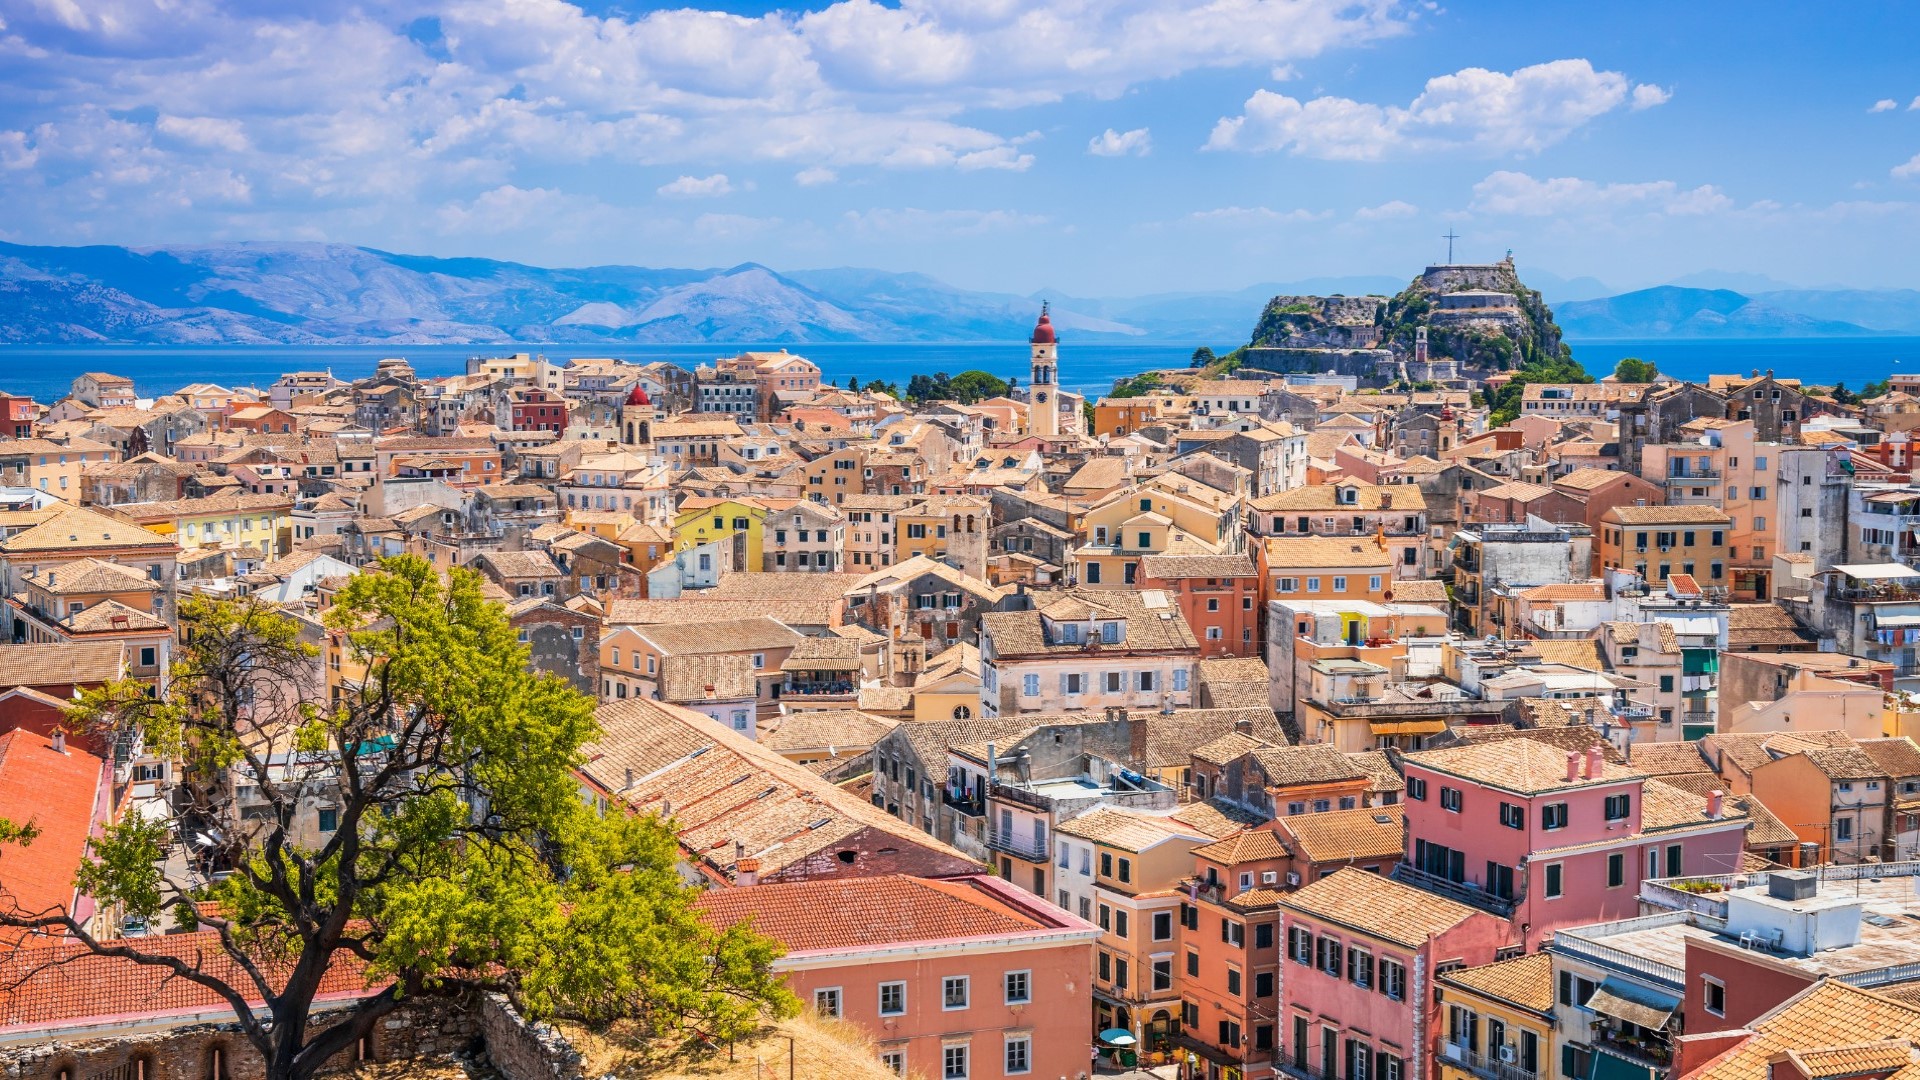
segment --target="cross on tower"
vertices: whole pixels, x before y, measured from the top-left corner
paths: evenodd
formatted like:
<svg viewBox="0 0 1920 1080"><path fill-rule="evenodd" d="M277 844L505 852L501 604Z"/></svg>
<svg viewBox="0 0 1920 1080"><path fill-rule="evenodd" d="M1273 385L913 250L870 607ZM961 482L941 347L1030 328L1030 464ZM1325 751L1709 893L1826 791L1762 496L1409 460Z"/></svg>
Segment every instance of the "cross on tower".
<svg viewBox="0 0 1920 1080"><path fill-rule="evenodd" d="M1448 244L1447 265L1453 265L1453 241L1459 238L1457 233L1453 232L1451 227L1449 233L1445 234L1443 238L1447 240Z"/></svg>

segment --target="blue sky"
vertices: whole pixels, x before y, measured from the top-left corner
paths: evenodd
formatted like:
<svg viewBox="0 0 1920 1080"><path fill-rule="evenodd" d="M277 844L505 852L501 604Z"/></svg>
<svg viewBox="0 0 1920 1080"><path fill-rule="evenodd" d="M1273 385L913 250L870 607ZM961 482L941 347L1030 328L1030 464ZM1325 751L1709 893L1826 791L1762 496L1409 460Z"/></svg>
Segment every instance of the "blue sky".
<svg viewBox="0 0 1920 1080"><path fill-rule="evenodd" d="M1522 267L1631 289L1709 270L1763 274L1794 285L1920 286L1920 67L1911 58L1920 12L1891 3L1821 8L1802 3L1414 4L1320 0L924 0L671 8L532 0L253 0L0 0L0 238L26 243L201 243L235 240L329 240L419 253L500 257L544 264L863 266L922 271L966 287L1090 295L1221 289L1325 275L1410 274L1445 251L1439 234L1456 228L1463 260L1515 251Z"/></svg>

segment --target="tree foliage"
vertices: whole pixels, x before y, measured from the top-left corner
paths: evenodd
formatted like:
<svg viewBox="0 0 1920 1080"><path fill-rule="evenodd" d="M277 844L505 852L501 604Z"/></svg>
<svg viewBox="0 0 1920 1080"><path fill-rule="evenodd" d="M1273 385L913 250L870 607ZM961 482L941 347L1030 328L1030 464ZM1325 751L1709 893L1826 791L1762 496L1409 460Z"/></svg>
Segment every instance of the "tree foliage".
<svg viewBox="0 0 1920 1080"><path fill-rule="evenodd" d="M193 925L213 936L228 962L216 966L95 938L65 912L0 911L0 924L63 928L86 948L164 970L219 993L276 1080L304 1080L409 996L485 988L509 991L531 1015L640 1016L659 1035L696 1028L708 1037L727 1039L797 1005L769 969L779 948L741 928L718 932L702 925L675 867L677 848L669 823L616 812L603 817L583 801L573 771L596 728L592 700L558 678L533 673L502 608L482 598L478 576L456 568L443 580L425 560L403 555L348 580L324 620L343 647L341 672L353 678L332 702L323 694L318 653L294 619L259 601L188 599L180 604L183 642L164 701L125 681L85 694L69 720L95 729L139 726L151 748L182 763L178 828L133 817L97 838L76 883L83 892L134 917ZM310 1027L322 977L338 964L362 964L381 990ZM314 824L319 801L337 807L337 827L322 833ZM240 813L242 787L266 805Z"/></svg>
<svg viewBox="0 0 1920 1080"><path fill-rule="evenodd" d="M1655 364L1635 357L1626 357L1619 361L1613 374L1616 381L1628 384L1651 384L1660 374Z"/></svg>
<svg viewBox="0 0 1920 1080"><path fill-rule="evenodd" d="M1163 383L1158 373L1147 371L1119 381L1109 396L1113 398L1130 398L1148 395L1162 388Z"/></svg>
<svg viewBox="0 0 1920 1080"><path fill-rule="evenodd" d="M1596 380L1572 357L1570 349L1562 345L1558 355L1553 357L1535 356L1521 366L1506 384L1486 395L1486 403L1490 410L1489 421L1491 426L1503 426L1518 417L1526 385L1537 383L1591 383Z"/></svg>
<svg viewBox="0 0 1920 1080"><path fill-rule="evenodd" d="M937 372L931 375L917 374L911 377L906 392L907 400L916 402L942 400L958 401L963 404L973 404L985 399L1008 394L1011 389L1009 382L987 372L975 369L950 376L944 372Z"/></svg>
<svg viewBox="0 0 1920 1080"><path fill-rule="evenodd" d="M1214 362L1216 358L1214 351L1209 346L1201 346L1195 349L1191 357L1192 365L1196 367L1203 367Z"/></svg>

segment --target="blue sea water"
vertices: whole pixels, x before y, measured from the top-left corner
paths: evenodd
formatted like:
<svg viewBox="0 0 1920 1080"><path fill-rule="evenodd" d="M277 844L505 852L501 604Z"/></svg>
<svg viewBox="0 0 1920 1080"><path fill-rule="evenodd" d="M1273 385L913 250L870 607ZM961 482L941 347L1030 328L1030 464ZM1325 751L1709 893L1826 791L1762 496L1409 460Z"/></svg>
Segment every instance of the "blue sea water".
<svg viewBox="0 0 1920 1080"><path fill-rule="evenodd" d="M510 346L155 346L127 345L0 346L0 391L30 394L44 403L65 395L74 377L85 371L104 371L131 376L144 397L202 380L228 386L266 386L287 370L326 369L347 380L369 374L381 357L404 356L423 377L463 373L468 356L530 351L558 360L579 356L613 356L639 363L662 360L690 366L751 348L779 348L757 343L619 346L533 344ZM1906 370L1920 372L1920 337L1726 340L1678 339L1573 341L1574 356L1595 375L1609 373L1620 358L1632 355L1654 362L1664 374L1702 380L1709 374L1760 370L1813 383L1843 381L1854 387ZM998 343L812 343L787 347L821 365L827 377L843 385L849 376L905 383L913 374L983 369L1007 377L1026 378L1028 351L1024 342ZM1114 381L1147 369L1186 366L1192 344L1071 341L1062 344L1060 374L1063 385L1096 397L1110 388Z"/></svg>

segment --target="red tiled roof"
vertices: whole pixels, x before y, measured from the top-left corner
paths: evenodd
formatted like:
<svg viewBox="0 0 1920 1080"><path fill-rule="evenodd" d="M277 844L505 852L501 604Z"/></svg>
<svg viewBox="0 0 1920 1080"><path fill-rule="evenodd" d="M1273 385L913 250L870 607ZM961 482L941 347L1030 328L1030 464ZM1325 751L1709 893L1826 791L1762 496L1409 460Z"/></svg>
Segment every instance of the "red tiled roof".
<svg viewBox="0 0 1920 1080"><path fill-rule="evenodd" d="M934 880L897 875L860 878L828 879L717 889L705 893L696 903L706 921L724 927L748 919L755 931L784 943L789 951L845 951L910 943L1025 934L1057 929L1065 924L1044 922L973 878Z"/></svg>
<svg viewBox="0 0 1920 1080"><path fill-rule="evenodd" d="M79 944L63 943L0 952L0 1031L87 1022L96 1024L113 1018L230 1011L227 1001L206 987L174 976L164 968L136 964L121 958L92 955ZM211 931L140 939L137 948L150 955L166 955L196 961L201 970L239 988L251 985ZM322 980L320 994L326 998L350 997L369 989L361 961L341 953ZM268 980L277 986L281 980L269 969Z"/></svg>
<svg viewBox="0 0 1920 1080"><path fill-rule="evenodd" d="M0 817L18 824L30 823L40 831L31 843L0 845L0 885L9 895L9 902L21 912L38 913L67 908L74 901L74 875L86 850L105 767L101 759L71 745L57 753L46 736L23 728L0 734ZM23 935L20 930L0 929L0 942L17 942Z"/></svg>

